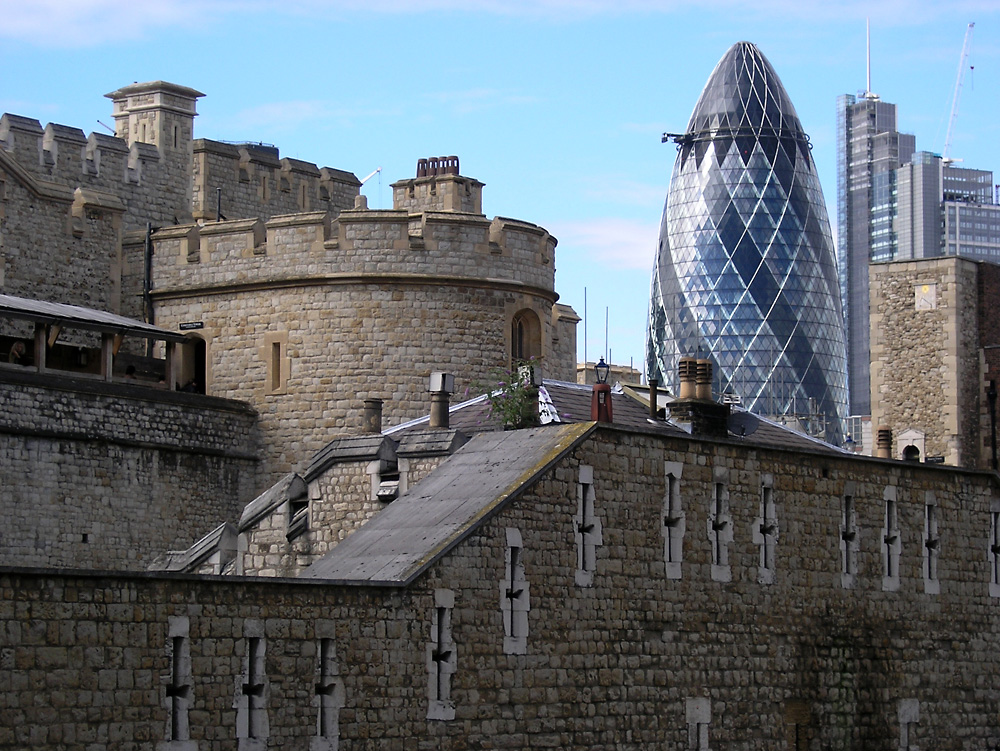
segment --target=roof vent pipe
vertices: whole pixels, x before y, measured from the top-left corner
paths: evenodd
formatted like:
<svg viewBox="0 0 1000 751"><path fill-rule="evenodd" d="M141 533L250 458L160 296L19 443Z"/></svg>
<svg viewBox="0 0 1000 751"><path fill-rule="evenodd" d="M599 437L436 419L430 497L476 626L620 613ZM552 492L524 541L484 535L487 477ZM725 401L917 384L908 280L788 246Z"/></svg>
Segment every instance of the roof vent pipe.
<svg viewBox="0 0 1000 751"><path fill-rule="evenodd" d="M454 390L454 375L436 371L430 374L428 389L431 394L431 406L429 420L429 428L449 429L449 409L450 395Z"/></svg>
<svg viewBox="0 0 1000 751"><path fill-rule="evenodd" d="M694 358L684 357L679 360L678 366L679 384L680 384L678 398L685 399L696 398L696 384L697 362Z"/></svg>
<svg viewBox="0 0 1000 751"><path fill-rule="evenodd" d="M381 434L382 430L382 414L383 400L376 398L364 399L364 408L362 424L362 429L365 434Z"/></svg>
<svg viewBox="0 0 1000 751"><path fill-rule="evenodd" d="M658 379L650 378L648 382L649 392L649 418L653 420L657 419L658 409Z"/></svg>
<svg viewBox="0 0 1000 751"><path fill-rule="evenodd" d="M881 426L877 429L876 452L876 457L887 459L892 459L893 441L892 429L888 427Z"/></svg>

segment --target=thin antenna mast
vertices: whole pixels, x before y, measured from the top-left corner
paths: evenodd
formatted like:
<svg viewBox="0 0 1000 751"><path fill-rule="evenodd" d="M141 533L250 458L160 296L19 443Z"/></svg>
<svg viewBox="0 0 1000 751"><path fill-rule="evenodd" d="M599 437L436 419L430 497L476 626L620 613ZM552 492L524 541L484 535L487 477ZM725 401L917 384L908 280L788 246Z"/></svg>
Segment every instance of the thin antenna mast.
<svg viewBox="0 0 1000 751"><path fill-rule="evenodd" d="M871 57L870 34L870 18L866 18L866 96L871 94Z"/></svg>

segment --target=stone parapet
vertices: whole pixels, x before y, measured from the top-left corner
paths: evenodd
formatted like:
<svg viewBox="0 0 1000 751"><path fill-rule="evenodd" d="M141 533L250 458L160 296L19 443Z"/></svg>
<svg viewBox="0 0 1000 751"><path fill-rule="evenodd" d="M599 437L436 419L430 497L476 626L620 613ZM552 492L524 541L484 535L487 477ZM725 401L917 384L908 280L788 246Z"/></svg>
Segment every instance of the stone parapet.
<svg viewBox="0 0 1000 751"><path fill-rule="evenodd" d="M0 562L7 565L140 569L155 555L190 544L222 519L233 518L254 493L259 438L255 413L246 404L128 384L111 384L59 376L41 376L4 368L0 370L0 395L5 406L0 419L0 481L6 522L0 536Z"/></svg>

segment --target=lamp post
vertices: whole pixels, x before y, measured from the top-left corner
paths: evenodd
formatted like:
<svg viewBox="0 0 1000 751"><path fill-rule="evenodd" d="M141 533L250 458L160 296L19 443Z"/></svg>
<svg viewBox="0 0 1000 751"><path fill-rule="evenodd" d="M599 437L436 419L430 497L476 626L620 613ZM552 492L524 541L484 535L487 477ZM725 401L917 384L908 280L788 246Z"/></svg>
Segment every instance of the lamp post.
<svg viewBox="0 0 1000 751"><path fill-rule="evenodd" d="M596 382L599 384L606 384L610 368L605 362L602 356L599 361L595 366Z"/></svg>
<svg viewBox="0 0 1000 751"><path fill-rule="evenodd" d="M611 388L607 383L610 367L602 357L595 367L596 382L593 387L592 394L592 402L591 419L600 422L613 422Z"/></svg>

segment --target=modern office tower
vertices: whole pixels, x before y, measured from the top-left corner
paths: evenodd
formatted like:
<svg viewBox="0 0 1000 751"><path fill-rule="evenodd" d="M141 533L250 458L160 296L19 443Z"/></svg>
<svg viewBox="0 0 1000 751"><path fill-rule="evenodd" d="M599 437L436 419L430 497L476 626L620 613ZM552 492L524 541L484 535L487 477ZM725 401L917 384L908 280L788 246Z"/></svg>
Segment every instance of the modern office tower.
<svg viewBox="0 0 1000 751"><path fill-rule="evenodd" d="M719 392L760 414L793 419L808 431L839 442L846 410L846 363L836 263L825 204L806 136L787 94L770 63L753 44L740 41L725 54L712 72L683 134L672 136L679 148L662 218L657 258L653 272L647 347L647 373L664 384L675 384L678 360L682 355L712 359Z"/></svg>
<svg viewBox="0 0 1000 751"><path fill-rule="evenodd" d="M914 154L909 162L896 170L897 246L893 261L945 256L958 256L1000 263L1000 206L993 202L993 175L991 171L959 167L945 161L940 155L921 151Z"/></svg>
<svg viewBox="0 0 1000 751"><path fill-rule="evenodd" d="M877 95L866 91L861 96L844 95L837 98L837 138L839 274L847 345L849 407L851 415L870 415L869 293L868 266L871 261L893 260L896 250L895 215L896 169L909 160L915 149L915 137L896 130L896 105L881 101Z"/></svg>
<svg viewBox="0 0 1000 751"><path fill-rule="evenodd" d="M897 249L893 260L905 260L943 256L960 256L976 260L1000 262L1000 205L993 203L993 175L990 171L958 167L929 152L916 152L909 163L898 168L896 177L897 191Z"/></svg>

